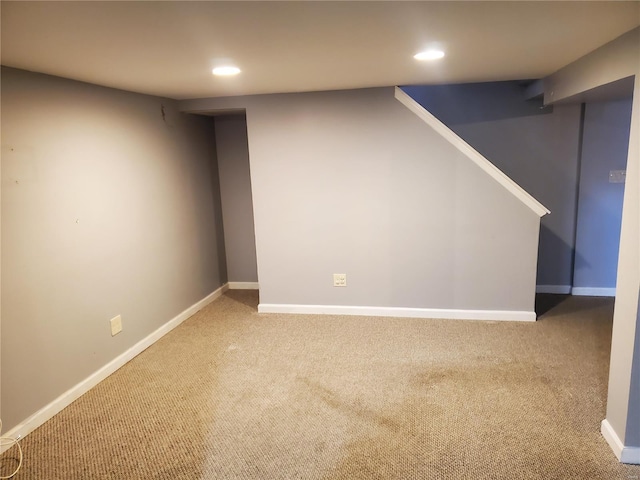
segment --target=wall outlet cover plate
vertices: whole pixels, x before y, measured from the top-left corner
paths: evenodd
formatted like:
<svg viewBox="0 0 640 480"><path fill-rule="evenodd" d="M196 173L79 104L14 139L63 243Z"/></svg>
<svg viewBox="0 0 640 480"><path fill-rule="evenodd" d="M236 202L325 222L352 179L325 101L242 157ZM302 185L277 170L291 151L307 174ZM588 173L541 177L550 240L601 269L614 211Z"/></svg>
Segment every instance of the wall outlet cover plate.
<svg viewBox="0 0 640 480"><path fill-rule="evenodd" d="M347 274L333 274L333 286L336 287L345 287L347 286L346 275Z"/></svg>
<svg viewBox="0 0 640 480"><path fill-rule="evenodd" d="M118 315L110 320L111 331L111 335L114 336L122 331L122 320L120 315Z"/></svg>

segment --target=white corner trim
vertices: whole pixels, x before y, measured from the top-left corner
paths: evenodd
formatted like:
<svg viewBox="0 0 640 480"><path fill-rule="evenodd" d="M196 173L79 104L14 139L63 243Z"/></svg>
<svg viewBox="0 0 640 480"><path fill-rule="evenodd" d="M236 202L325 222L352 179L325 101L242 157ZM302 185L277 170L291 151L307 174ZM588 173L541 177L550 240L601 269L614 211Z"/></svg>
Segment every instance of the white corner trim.
<svg viewBox="0 0 640 480"><path fill-rule="evenodd" d="M621 463L640 465L640 447L626 447L620 439L606 418L601 422L601 433L609 445L615 455Z"/></svg>
<svg viewBox="0 0 640 480"><path fill-rule="evenodd" d="M616 288L607 288L585 287L573 287L571 290L571 294L577 296L593 296L612 297L616 297Z"/></svg>
<svg viewBox="0 0 640 480"><path fill-rule="evenodd" d="M307 314L375 316L415 318L435 319L480 320L536 321L536 314L532 311L471 310L447 309L417 308L383 307L349 306L321 305L270 304L259 304L258 313L284 313Z"/></svg>
<svg viewBox="0 0 640 480"><path fill-rule="evenodd" d="M70 404L157 341L207 305L221 296L229 287L225 284L201 300L192 305L120 355L71 388L47 405L32 415L8 432L2 435L18 439L24 437L43 424ZM6 450L13 444L9 443L0 448L0 453Z"/></svg>
<svg viewBox="0 0 640 480"><path fill-rule="evenodd" d="M541 217L551 212L494 165L427 110L414 100L400 88L395 86L395 98L409 109L454 146L461 152L480 167L484 171L538 215Z"/></svg>
<svg viewBox="0 0 640 480"><path fill-rule="evenodd" d="M620 460L622 452L624 446L622 442L606 418L601 423L601 433L609 445L616 457Z"/></svg>
<svg viewBox="0 0 640 480"><path fill-rule="evenodd" d="M251 290L258 290L259 288L259 283L257 282L231 282L231 281L227 283L228 287L228 288L232 290L236 289Z"/></svg>
<svg viewBox="0 0 640 480"><path fill-rule="evenodd" d="M572 289L571 285L536 285L536 293L559 294L570 294Z"/></svg>

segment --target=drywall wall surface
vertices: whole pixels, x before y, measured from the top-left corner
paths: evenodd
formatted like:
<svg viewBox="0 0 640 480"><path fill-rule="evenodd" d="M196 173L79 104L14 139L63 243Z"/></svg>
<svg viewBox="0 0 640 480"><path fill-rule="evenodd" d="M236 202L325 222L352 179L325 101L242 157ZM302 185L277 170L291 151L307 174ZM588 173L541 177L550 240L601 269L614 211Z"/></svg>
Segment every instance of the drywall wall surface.
<svg viewBox="0 0 640 480"><path fill-rule="evenodd" d="M639 294L636 321L634 357L635 360L632 367L628 407L625 444L630 447L640 448L640 327L640 296Z"/></svg>
<svg viewBox="0 0 640 480"><path fill-rule="evenodd" d="M180 103L187 112L246 107L247 115L261 304L285 304L533 311L539 217L395 99L393 88L197 100ZM347 274L347 288L332 287L333 273Z"/></svg>
<svg viewBox="0 0 640 480"><path fill-rule="evenodd" d="M13 69L2 68L2 420L9 430L226 282L221 222L213 202L219 202L219 191L212 187L211 163L215 149L212 119L180 114L176 102ZM112 338L109 320L120 314L124 330Z"/></svg>
<svg viewBox="0 0 640 480"><path fill-rule="evenodd" d="M530 310L532 293L531 268L538 218L508 194L393 98L393 89L303 95L266 99L263 105L248 111L256 229L260 232L258 250L262 303L283 304L394 306L465 309ZM348 287L338 288L332 286L332 273L347 273Z"/></svg>
<svg viewBox="0 0 640 480"><path fill-rule="evenodd" d="M246 120L245 115L224 115L215 118L216 143L222 205L228 280L232 282L258 282L253 211Z"/></svg>
<svg viewBox="0 0 640 480"><path fill-rule="evenodd" d="M624 183L610 183L610 172L625 171L627 160L632 101L628 100L587 104L585 109L583 143L580 167L580 182L575 256L574 287L607 288L615 288L624 190Z"/></svg>
<svg viewBox="0 0 640 480"><path fill-rule="evenodd" d="M638 53L640 42L640 26L623 35L559 70L544 79L544 101L549 104L561 101L571 101L574 96L580 95L590 90L637 74L640 68L640 57Z"/></svg>
<svg viewBox="0 0 640 480"><path fill-rule="evenodd" d="M640 70L635 78L635 82L627 162L627 172L624 197L616 290L616 298L612 338L612 349L608 390L607 419L625 445L629 445L627 437L635 442L632 446L640 447L640 404L637 400L640 394L631 390L631 376L640 374L640 349L636 343L638 337L640 278L640 89Z"/></svg>
<svg viewBox="0 0 640 480"><path fill-rule="evenodd" d="M640 290L640 81L640 28L637 28L558 71L545 79L545 101L570 100L585 91L635 75L627 165L627 171L624 195L616 287L616 299L614 315L606 420L624 444L627 437L637 440L640 435L640 404L631 402L639 396L631 391L632 370L638 374L640 362L640 350L635 344L639 318L638 301Z"/></svg>
<svg viewBox="0 0 640 480"><path fill-rule="evenodd" d="M551 214L542 218L538 259L537 285L570 287L572 283L573 253L575 232L580 128L580 105L571 105L543 108L541 100L526 100L526 86L519 82L494 82L488 83L433 86L403 86L405 91L550 210Z"/></svg>

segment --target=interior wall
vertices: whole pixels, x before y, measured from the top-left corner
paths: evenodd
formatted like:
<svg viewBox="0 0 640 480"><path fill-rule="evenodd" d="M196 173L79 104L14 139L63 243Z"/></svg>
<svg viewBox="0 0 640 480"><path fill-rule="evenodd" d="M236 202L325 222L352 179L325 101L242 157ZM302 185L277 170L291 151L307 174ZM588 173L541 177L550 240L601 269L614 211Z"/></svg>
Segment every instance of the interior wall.
<svg viewBox="0 0 640 480"><path fill-rule="evenodd" d="M576 217L581 111L579 104L543 108L542 99L526 100L525 85L517 81L469 84L430 86L408 86L402 88L411 96L550 210L551 214L542 218L538 259L537 282L541 290L553 293L569 293L572 283Z"/></svg>
<svg viewBox="0 0 640 480"><path fill-rule="evenodd" d="M616 299L609 381L609 391L607 407L607 419L618 434L625 445L640 448L640 391L637 387L640 383L640 60L636 69L632 114L627 162L627 178L625 186L616 293ZM636 52L640 53L640 43L636 43ZM635 462L640 464L640 457Z"/></svg>
<svg viewBox="0 0 640 480"><path fill-rule="evenodd" d="M254 223L246 119L245 115L224 115L215 117L215 122L217 157L220 179L220 185L228 280L232 282L258 282Z"/></svg>
<svg viewBox="0 0 640 480"><path fill-rule="evenodd" d="M608 441L621 458L618 448L619 444L629 447L640 447L640 391L637 387L640 383L640 327L640 153L640 26L567 66L545 79L545 102L571 102L594 89L618 80L635 76L627 164L627 175L624 194L617 277L607 404L606 423L617 438Z"/></svg>
<svg viewBox="0 0 640 480"><path fill-rule="evenodd" d="M576 237L575 266L573 287L597 293L602 289L606 292L615 290L624 189L624 183L611 183L608 178L611 171L626 170L632 103L631 99L605 102L590 103L585 105L584 129L580 167L580 182Z"/></svg>
<svg viewBox="0 0 640 480"><path fill-rule="evenodd" d="M636 387L640 386L640 62L639 60L635 81L627 165L627 178L624 195L623 216L621 231L615 306L609 382L609 393L607 407L607 419L616 432L621 432L620 438L626 446L640 448L640 389ZM636 455L635 463L640 465L640 456ZM640 43L636 43L637 53L640 53Z"/></svg>
<svg viewBox="0 0 640 480"><path fill-rule="evenodd" d="M213 119L180 114L175 101L121 91L3 67L1 104L2 170L2 420L9 430L226 282L218 187L211 180L215 157ZM124 330L112 338L109 319L121 314Z"/></svg>
<svg viewBox="0 0 640 480"><path fill-rule="evenodd" d="M395 99L393 88L213 99L182 102L183 108L199 111L246 107L249 136L250 159L261 296L261 304L397 307L533 311L539 216L530 210ZM347 288L333 288L332 273L346 273Z"/></svg>

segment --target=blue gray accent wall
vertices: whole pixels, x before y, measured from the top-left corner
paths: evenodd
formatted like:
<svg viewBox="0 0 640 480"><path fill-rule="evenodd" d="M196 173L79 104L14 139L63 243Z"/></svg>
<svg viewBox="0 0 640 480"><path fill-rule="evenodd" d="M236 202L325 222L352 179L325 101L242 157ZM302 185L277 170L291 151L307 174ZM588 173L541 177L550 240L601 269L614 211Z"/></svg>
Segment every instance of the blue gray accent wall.
<svg viewBox="0 0 640 480"><path fill-rule="evenodd" d="M551 210L551 214L543 217L541 222L537 277L537 285L562 286L568 290L572 284L576 218L581 109L579 104L544 107L541 99L527 100L526 95L526 82L504 82L434 86L413 86L401 87L405 91L516 182Z"/></svg>
<svg viewBox="0 0 640 480"><path fill-rule="evenodd" d="M624 183L611 183L609 177L611 171L626 171L631 115L632 99L587 104L585 109L582 153L581 157L579 198L577 224L575 269L573 288L612 289L616 287L616 281L624 189Z"/></svg>
<svg viewBox="0 0 640 480"><path fill-rule="evenodd" d="M546 205L552 213L542 219L541 227L537 285L574 287L576 292L613 292L615 287L624 183L609 183L609 172L626 169L631 111L631 99L587 104L581 119L579 103L544 107L541 99L526 99L526 82L504 82L435 86L406 86L404 90L519 184Z"/></svg>

